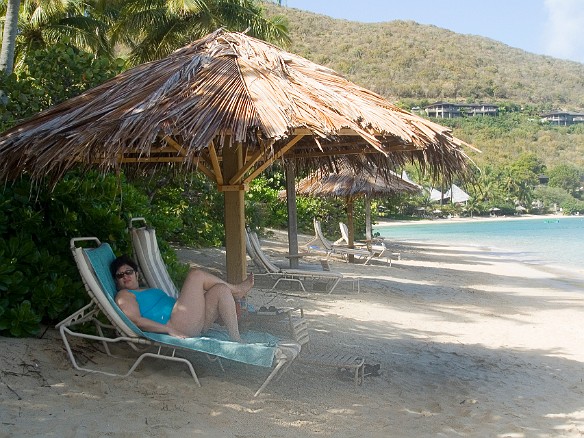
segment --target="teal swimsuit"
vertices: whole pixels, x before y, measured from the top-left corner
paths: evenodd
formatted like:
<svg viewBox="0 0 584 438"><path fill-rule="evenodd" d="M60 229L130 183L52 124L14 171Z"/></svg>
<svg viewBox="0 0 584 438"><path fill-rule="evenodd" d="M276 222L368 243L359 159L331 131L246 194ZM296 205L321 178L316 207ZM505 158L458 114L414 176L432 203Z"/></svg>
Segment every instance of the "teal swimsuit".
<svg viewBox="0 0 584 438"><path fill-rule="evenodd" d="M159 289L152 288L141 291L128 290L135 295L138 303L141 316L162 324L166 324L170 318L176 300L168 295L163 291Z"/></svg>

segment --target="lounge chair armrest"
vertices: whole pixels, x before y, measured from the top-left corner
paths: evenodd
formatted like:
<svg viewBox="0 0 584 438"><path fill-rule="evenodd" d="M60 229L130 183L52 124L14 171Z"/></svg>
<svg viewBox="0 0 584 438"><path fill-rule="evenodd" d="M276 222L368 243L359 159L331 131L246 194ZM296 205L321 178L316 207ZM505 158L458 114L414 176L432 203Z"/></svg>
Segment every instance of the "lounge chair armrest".
<svg viewBox="0 0 584 438"><path fill-rule="evenodd" d="M73 249L77 247L76 243L78 242L87 241L93 241L96 243L96 247L101 245L101 241L96 237L77 237L79 238L74 238L70 239L70 248Z"/></svg>
<svg viewBox="0 0 584 438"><path fill-rule="evenodd" d="M135 227L134 222L138 222L139 221L143 222L143 223L145 227L147 223L145 218L143 217L137 217L135 218L131 218L129 222L129 226L130 228L134 228Z"/></svg>

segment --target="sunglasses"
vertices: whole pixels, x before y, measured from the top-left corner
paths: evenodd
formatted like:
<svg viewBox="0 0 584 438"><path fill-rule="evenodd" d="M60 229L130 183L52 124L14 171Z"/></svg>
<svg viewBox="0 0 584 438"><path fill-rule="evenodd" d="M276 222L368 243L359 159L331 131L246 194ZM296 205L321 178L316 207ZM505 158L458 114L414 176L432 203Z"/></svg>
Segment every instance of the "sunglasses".
<svg viewBox="0 0 584 438"><path fill-rule="evenodd" d="M130 276L134 274L136 270L130 269L124 271L116 273L115 276L117 279L121 279L126 275Z"/></svg>

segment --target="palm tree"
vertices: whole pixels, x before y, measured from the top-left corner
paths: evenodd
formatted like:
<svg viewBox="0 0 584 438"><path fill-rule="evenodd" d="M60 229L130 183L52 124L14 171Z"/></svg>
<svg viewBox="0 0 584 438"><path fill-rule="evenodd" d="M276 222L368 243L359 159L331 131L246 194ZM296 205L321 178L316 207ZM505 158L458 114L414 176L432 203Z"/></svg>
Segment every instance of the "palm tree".
<svg viewBox="0 0 584 438"><path fill-rule="evenodd" d="M234 31L246 31L249 35L277 43L284 44L290 43L286 25L283 17L266 18L263 14L263 10L256 0L128 0L123 2L117 20L112 30L112 43L124 45L130 49L130 61L133 65L161 58L175 50L221 27Z"/></svg>
<svg viewBox="0 0 584 438"><path fill-rule="evenodd" d="M257 0L22 0L18 20L18 33L15 44L16 62L20 64L28 52L45 48L58 42L64 42L76 48L103 56L112 56L114 46L130 49L130 63L135 64L161 58L184 45L221 27L238 31L247 31L250 35L280 44L289 44L289 38L284 17L266 18ZM17 0L0 0L0 14L6 14L9 5L18 12ZM12 31L16 36L17 30L13 26Z"/></svg>
<svg viewBox="0 0 584 438"><path fill-rule="evenodd" d="M474 213L480 213L481 211L481 204L476 198L472 197L466 202L466 204L465 208L468 214L472 217L474 216Z"/></svg>
<svg viewBox="0 0 584 438"><path fill-rule="evenodd" d="M20 0L9 0L6 5L5 18L3 31L2 48L0 52L0 68L5 74L9 74L13 71L15 48L16 39L18 28L18 20L20 4Z"/></svg>
<svg viewBox="0 0 584 438"><path fill-rule="evenodd" d="M106 23L100 20L98 16L91 13L91 2L80 0L24 0L20 5L18 20L18 34L16 38L15 61L18 66L30 51L46 48L59 42L65 42L74 47L100 55L110 56L112 52L106 34ZM7 3L0 4L0 14L5 13L12 0Z"/></svg>

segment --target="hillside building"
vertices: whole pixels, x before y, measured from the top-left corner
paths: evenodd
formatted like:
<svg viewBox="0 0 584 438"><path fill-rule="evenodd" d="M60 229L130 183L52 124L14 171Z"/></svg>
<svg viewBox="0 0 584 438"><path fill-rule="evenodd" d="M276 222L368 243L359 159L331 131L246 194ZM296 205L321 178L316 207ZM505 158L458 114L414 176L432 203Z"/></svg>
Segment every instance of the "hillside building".
<svg viewBox="0 0 584 438"><path fill-rule="evenodd" d="M549 123L555 125L560 125L565 126L574 124L579 123L584 123L584 114L582 113L571 112L563 111L555 111L557 112L552 112L541 115L541 123Z"/></svg>
<svg viewBox="0 0 584 438"><path fill-rule="evenodd" d="M441 118L455 118L465 116L473 117L474 116L498 116L498 106L496 105L480 103L481 104L460 104L445 102L437 102L423 108L428 117Z"/></svg>

